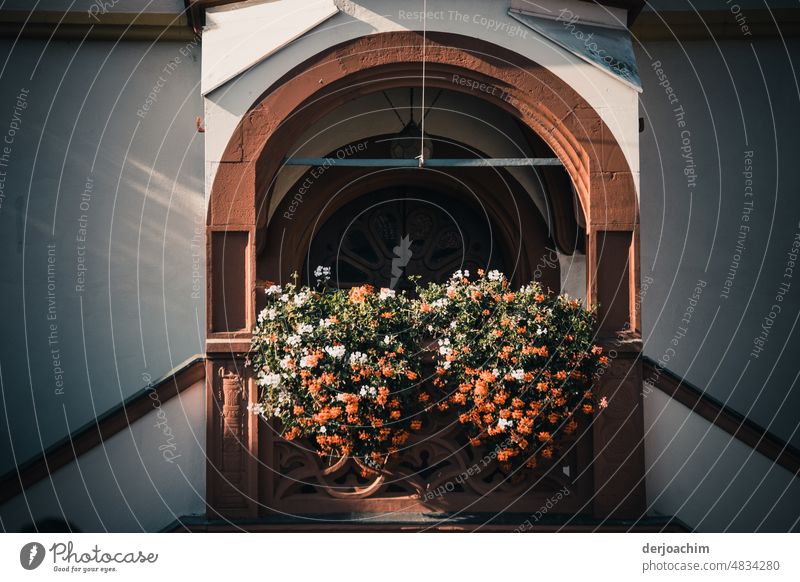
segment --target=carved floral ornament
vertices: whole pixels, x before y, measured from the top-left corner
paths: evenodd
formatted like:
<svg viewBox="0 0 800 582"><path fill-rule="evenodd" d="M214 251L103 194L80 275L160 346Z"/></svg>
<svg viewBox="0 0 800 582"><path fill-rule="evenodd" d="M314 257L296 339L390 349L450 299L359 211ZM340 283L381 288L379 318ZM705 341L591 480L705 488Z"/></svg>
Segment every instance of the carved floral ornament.
<svg viewBox="0 0 800 582"><path fill-rule="evenodd" d="M536 282L514 291L500 271L480 272L472 279L467 271L457 271L447 282L416 288L416 295L364 285L346 290L327 287L330 269L318 267L316 286L268 286L268 305L259 315L249 358L259 390L258 400L249 406L252 413L279 420L283 438L314 449L334 467L351 457L365 473L379 473L402 453L412 435L437 422L442 415L455 413L467 432L472 446L493 445L498 461L508 466L535 468L538 458L551 459L561 438L574 432L582 415L590 415L607 404L606 399L595 400L591 384L608 360L593 343L594 311L565 296L545 293Z"/></svg>

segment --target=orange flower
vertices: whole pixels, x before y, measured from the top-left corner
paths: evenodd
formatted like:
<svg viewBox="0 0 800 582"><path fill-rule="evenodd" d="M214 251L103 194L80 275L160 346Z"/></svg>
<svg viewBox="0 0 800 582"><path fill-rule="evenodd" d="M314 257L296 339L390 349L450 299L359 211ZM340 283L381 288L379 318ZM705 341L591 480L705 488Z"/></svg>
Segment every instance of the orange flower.
<svg viewBox="0 0 800 582"><path fill-rule="evenodd" d="M380 387L378 390L378 395L375 401L381 406L385 405L388 400L389 390L387 387Z"/></svg>
<svg viewBox="0 0 800 582"><path fill-rule="evenodd" d="M381 318L388 319L393 317L393 313L391 312L382 312L380 315Z"/></svg>
<svg viewBox="0 0 800 582"><path fill-rule="evenodd" d="M410 426L412 430L420 430L422 426L422 424L421 420L415 420L411 421Z"/></svg>
<svg viewBox="0 0 800 582"><path fill-rule="evenodd" d="M408 370L407 372L406 370L406 377L410 380L415 380L418 378L418 374L412 370Z"/></svg>
<svg viewBox="0 0 800 582"><path fill-rule="evenodd" d="M543 431L539 432L537 436L539 441L544 442L550 440L551 436L549 432Z"/></svg>
<svg viewBox="0 0 800 582"><path fill-rule="evenodd" d="M372 285L361 285L363 286L355 287L351 288L349 292L349 298L352 303L364 303L367 296L371 293L372 289Z"/></svg>
<svg viewBox="0 0 800 582"><path fill-rule="evenodd" d="M548 459L552 457L553 455L553 451L552 447L545 447L542 451L541 453L543 457Z"/></svg>
<svg viewBox="0 0 800 582"><path fill-rule="evenodd" d="M545 300L545 296L543 294L539 293L537 294L536 294L534 298L536 302L542 302Z"/></svg>
<svg viewBox="0 0 800 582"><path fill-rule="evenodd" d="M583 412L587 414L589 414L593 412L593 406L590 404L584 404L582 407Z"/></svg>
<svg viewBox="0 0 800 582"><path fill-rule="evenodd" d="M480 372L480 379L486 382L490 382L495 381L496 377L492 371L488 370L483 370L485 371Z"/></svg>

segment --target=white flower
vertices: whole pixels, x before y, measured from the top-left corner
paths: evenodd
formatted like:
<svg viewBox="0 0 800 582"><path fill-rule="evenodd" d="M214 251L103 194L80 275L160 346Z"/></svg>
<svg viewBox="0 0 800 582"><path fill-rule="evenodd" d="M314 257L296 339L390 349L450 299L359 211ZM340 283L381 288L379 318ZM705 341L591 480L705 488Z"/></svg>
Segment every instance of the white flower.
<svg viewBox="0 0 800 582"><path fill-rule="evenodd" d="M521 369L517 369L512 371L511 374L514 379L518 381L522 381L523 380L525 375L525 371Z"/></svg>
<svg viewBox="0 0 800 582"><path fill-rule="evenodd" d="M391 336L387 335L386 335L383 340L383 343L388 345L389 344L390 344L392 339Z"/></svg>
<svg viewBox="0 0 800 582"><path fill-rule="evenodd" d="M349 360L351 364L362 364L366 363L367 359L367 355L359 351L357 351L350 354Z"/></svg>
<svg viewBox="0 0 800 582"><path fill-rule="evenodd" d="M364 397L368 395L373 397L377 395L377 390L375 387L364 385L363 384L359 391L359 396Z"/></svg>
<svg viewBox="0 0 800 582"><path fill-rule="evenodd" d="M263 415L266 411L266 407L261 403L252 403L248 405L248 410L251 414L256 415Z"/></svg>
<svg viewBox="0 0 800 582"><path fill-rule="evenodd" d="M318 279L329 279L331 272L331 267L317 266L314 272L314 276Z"/></svg>
<svg viewBox="0 0 800 582"><path fill-rule="evenodd" d="M325 426L321 426L319 430L320 433L325 434L327 432L327 428Z"/></svg>
<svg viewBox="0 0 800 582"><path fill-rule="evenodd" d="M296 330L298 335L302 335L313 332L313 328L314 327L309 324L302 324L298 325Z"/></svg>
<svg viewBox="0 0 800 582"><path fill-rule="evenodd" d="M513 425L513 420L509 420L502 418L501 417L498 421L498 427L500 430L504 430L507 428L511 428Z"/></svg>
<svg viewBox="0 0 800 582"><path fill-rule="evenodd" d="M316 362L316 356L312 355L307 355L302 357L300 362L300 366L305 368L307 367L311 367L313 363L314 365Z"/></svg>
<svg viewBox="0 0 800 582"><path fill-rule="evenodd" d="M388 298L394 298L396 294L395 290L387 288L381 288L379 298L380 296L380 300L385 300Z"/></svg>
<svg viewBox="0 0 800 582"><path fill-rule="evenodd" d="M324 349L326 353L333 358L337 359L343 357L345 352L345 347L342 345L335 346L326 346Z"/></svg>
<svg viewBox="0 0 800 582"><path fill-rule="evenodd" d="M290 368L289 363L292 359L291 356L286 355L288 356L283 357L279 362L280 367L283 369L288 369Z"/></svg>
<svg viewBox="0 0 800 582"><path fill-rule="evenodd" d="M451 366L452 362L450 361L445 361L442 365L443 369L448 370Z"/></svg>
<svg viewBox="0 0 800 582"><path fill-rule="evenodd" d="M301 292L294 297L294 303L296 306L300 306L304 304L308 297L308 293L304 292Z"/></svg>
<svg viewBox="0 0 800 582"><path fill-rule="evenodd" d="M336 400L340 402L344 402L346 399L346 394L344 393L338 393L336 397Z"/></svg>
<svg viewBox="0 0 800 582"><path fill-rule="evenodd" d="M301 338L298 334L293 334L287 337L287 344L291 346L296 346L301 342Z"/></svg>
<svg viewBox="0 0 800 582"><path fill-rule="evenodd" d="M498 270L493 270L488 273L488 279L491 281L499 281L499 280L503 279L504 275Z"/></svg>
<svg viewBox="0 0 800 582"><path fill-rule="evenodd" d="M289 295L285 293L284 293L280 296L279 300L285 303L289 301Z"/></svg>
<svg viewBox="0 0 800 582"><path fill-rule="evenodd" d="M319 326L322 327L330 327L335 324L334 323L330 318L326 318L324 319L320 319L319 322Z"/></svg>
<svg viewBox="0 0 800 582"><path fill-rule="evenodd" d="M440 298L431 303L431 306L436 309L438 309L446 307L448 303L448 299L446 298Z"/></svg>
<svg viewBox="0 0 800 582"><path fill-rule="evenodd" d="M466 270L461 270L455 271L451 277L451 280L455 280L463 278L468 278L470 275L469 270L464 269Z"/></svg>
<svg viewBox="0 0 800 582"><path fill-rule="evenodd" d="M259 313L258 318L258 324L262 324L266 318L267 316L267 309L265 308Z"/></svg>
<svg viewBox="0 0 800 582"><path fill-rule="evenodd" d="M453 320L449 325L450 330L451 329L455 329L457 326L457 321Z"/></svg>
<svg viewBox="0 0 800 582"><path fill-rule="evenodd" d="M261 371L258 376L258 383L262 386L277 386L280 384L281 378L280 374L276 373Z"/></svg>
<svg viewBox="0 0 800 582"><path fill-rule="evenodd" d="M539 336L543 335L543 334L547 333L547 328L545 328L538 326L536 330L536 335Z"/></svg>
<svg viewBox="0 0 800 582"><path fill-rule="evenodd" d="M271 286L265 289L265 293L270 296L278 294L282 292L281 286L279 285L271 285Z"/></svg>

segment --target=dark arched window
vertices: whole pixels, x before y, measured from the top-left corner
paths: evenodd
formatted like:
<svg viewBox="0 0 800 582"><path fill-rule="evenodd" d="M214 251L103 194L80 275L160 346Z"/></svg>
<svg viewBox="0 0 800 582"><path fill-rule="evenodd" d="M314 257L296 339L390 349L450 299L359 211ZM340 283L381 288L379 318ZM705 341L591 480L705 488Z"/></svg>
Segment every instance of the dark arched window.
<svg viewBox="0 0 800 582"><path fill-rule="evenodd" d="M406 289L411 286L409 276L418 276L421 283L445 281L456 270L504 269L504 259L497 234L487 213L478 206L458 197L414 187L399 187L376 192L348 203L334 213L315 233L306 258L303 277L306 282L313 281L315 268L319 265L331 268L331 285L344 288L367 283L380 288Z"/></svg>

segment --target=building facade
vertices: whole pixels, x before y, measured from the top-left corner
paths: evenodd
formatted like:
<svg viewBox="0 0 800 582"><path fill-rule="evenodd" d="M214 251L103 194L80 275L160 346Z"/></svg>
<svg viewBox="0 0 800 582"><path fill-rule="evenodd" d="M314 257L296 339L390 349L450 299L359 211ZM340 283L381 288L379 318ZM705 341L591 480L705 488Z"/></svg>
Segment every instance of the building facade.
<svg viewBox="0 0 800 582"><path fill-rule="evenodd" d="M23 6L4 8L3 108L7 113L0 219L6 252L3 282L7 327L0 370L4 397L3 525L8 531L59 524L84 531L187 529L520 529L589 529L788 531L798 528L796 373L791 360L798 303L790 283L797 250L796 174L791 171L798 91L793 65L797 10L714 3L693 8L626 2L542 1L393 3L380 0L229 2L84 3L67 11L56 0L31 13ZM520 480L495 468L446 491L458 476L479 462L453 427L438 427L392 472L366 478L346 463L333 466L280 438L273 426L248 412L257 390L246 363L250 337L269 285L309 276L317 265L332 266L341 285L404 286L395 272L399 257L406 273L437 281L459 268L499 267L518 285L533 280L599 307L597 338L612 358L596 389L611 402L554 461ZM404 239L415 242L409 257L396 254ZM544 519L539 511L559 495L558 504Z"/></svg>

